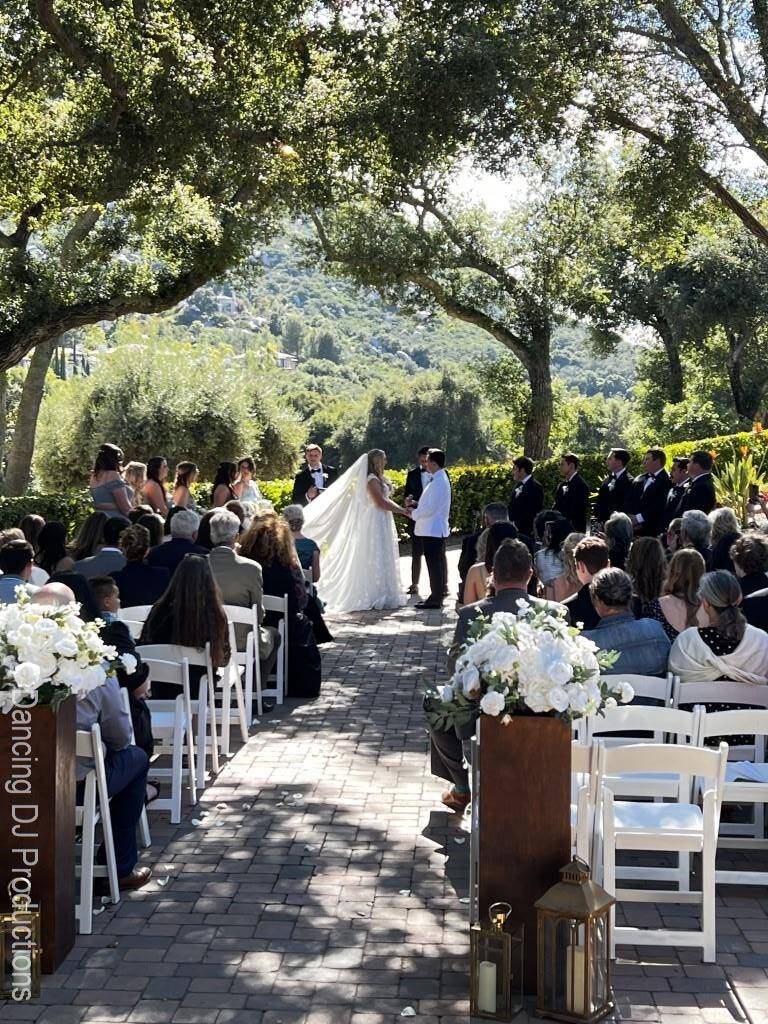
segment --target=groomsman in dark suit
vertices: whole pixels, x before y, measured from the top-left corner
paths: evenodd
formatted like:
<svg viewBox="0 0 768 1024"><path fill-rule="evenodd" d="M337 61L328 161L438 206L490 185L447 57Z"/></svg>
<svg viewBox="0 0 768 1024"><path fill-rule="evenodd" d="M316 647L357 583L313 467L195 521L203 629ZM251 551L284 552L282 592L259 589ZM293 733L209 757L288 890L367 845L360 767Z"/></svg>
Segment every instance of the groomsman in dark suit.
<svg viewBox="0 0 768 1024"><path fill-rule="evenodd" d="M336 480L338 475L336 469L322 462L322 448L315 444L310 444L305 449L306 466L295 476L292 497L293 504L306 505L316 497Z"/></svg>
<svg viewBox="0 0 768 1024"><path fill-rule="evenodd" d="M406 498L411 498L417 505L424 490L431 478L427 468L428 445L419 449L417 455L417 464L407 472L405 490ZM408 591L409 594L418 594L423 552L422 538L415 535L413 519L407 519L407 525L411 538L411 584Z"/></svg>
<svg viewBox="0 0 768 1024"><path fill-rule="evenodd" d="M609 474L600 486L595 506L595 517L601 526L608 520L614 511L624 511L632 490L633 482L626 468L630 458L629 451L619 448L612 448L606 459L606 463Z"/></svg>
<svg viewBox="0 0 768 1024"><path fill-rule="evenodd" d="M512 473L516 486L510 498L509 505L509 519L517 528L520 533L533 538L533 530L534 518L544 507L544 493L543 488L533 477L534 464L532 460L524 455L513 460Z"/></svg>
<svg viewBox="0 0 768 1024"><path fill-rule="evenodd" d="M688 475L690 484L680 503L678 515L682 516L685 511L694 510L699 510L707 514L714 509L716 502L715 487L711 472L713 464L713 457L707 451L695 451L690 456L688 466Z"/></svg>
<svg viewBox="0 0 768 1024"><path fill-rule="evenodd" d="M643 458L644 473L635 478L629 501L625 509L631 516L635 530L638 535L656 537L662 532L667 495L671 486L671 481L665 468L666 454L661 448L649 448Z"/></svg>
<svg viewBox="0 0 768 1024"><path fill-rule="evenodd" d="M664 511L662 519L661 532L666 533L670 523L680 515L679 508L681 501L689 486L687 470L688 466L688 458L680 456L673 459L670 469L670 481L671 485L666 498Z"/></svg>
<svg viewBox="0 0 768 1024"><path fill-rule="evenodd" d="M561 457L560 466L560 472L564 479L557 489L553 508L564 516L572 524L574 531L586 532L588 520L590 489L578 472L580 462L578 457L572 453L567 453Z"/></svg>

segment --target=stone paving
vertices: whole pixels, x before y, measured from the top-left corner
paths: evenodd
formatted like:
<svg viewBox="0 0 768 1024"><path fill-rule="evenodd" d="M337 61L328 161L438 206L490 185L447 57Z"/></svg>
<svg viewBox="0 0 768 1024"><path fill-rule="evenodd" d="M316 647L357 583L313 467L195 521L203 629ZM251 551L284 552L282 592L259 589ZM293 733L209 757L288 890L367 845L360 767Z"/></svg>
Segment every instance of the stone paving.
<svg viewBox="0 0 768 1024"><path fill-rule="evenodd" d="M331 622L338 642L324 651L324 691L316 703L289 703L266 717L179 826L169 826L166 813L150 815L154 846L143 856L156 867L153 884L95 917L93 936L79 936L74 951L56 975L45 979L41 1000L31 1005L0 1005L0 1021L27 1020L48 1024L127 1021L155 1024L394 1024L408 1006L424 1024L467 1023L467 930L468 822L446 812L439 803L441 783L429 776L419 691L439 671L454 616L419 613L409 607L391 615L363 614ZM695 951L621 949L615 975L618 1017L634 1021L718 1024L768 1021L768 896L763 889L729 887L718 891L718 965L704 965ZM688 908L636 906L631 923L679 925Z"/></svg>

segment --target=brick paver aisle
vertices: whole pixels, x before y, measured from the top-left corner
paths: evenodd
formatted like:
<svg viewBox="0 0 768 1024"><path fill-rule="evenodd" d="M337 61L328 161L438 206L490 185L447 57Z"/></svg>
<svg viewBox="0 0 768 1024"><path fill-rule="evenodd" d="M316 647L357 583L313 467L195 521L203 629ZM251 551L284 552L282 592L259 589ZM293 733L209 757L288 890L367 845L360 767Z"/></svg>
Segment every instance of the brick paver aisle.
<svg viewBox="0 0 768 1024"><path fill-rule="evenodd" d="M56 976L45 980L42 999L33 1005L0 1005L0 1020L31 1020L46 1024L118 1021L185 1024L394 1024L408 1006L424 1024L467 1024L467 823L440 808L441 783L428 774L420 691L439 669L454 617L406 609L390 615L366 614L331 622L338 644L325 650L323 695L315 703L291 703L267 716L178 828L167 825L167 814L150 815L154 844L145 856L156 867L152 885L97 914L93 935L79 937L73 954ZM702 965L698 952L666 950L625 951L615 969L620 1016L636 1021L717 1024L768 1022L768 902L764 889L718 891L718 965ZM631 911L633 922L655 924L658 908L640 905ZM687 913L670 906L662 911L666 924L680 926L673 916Z"/></svg>

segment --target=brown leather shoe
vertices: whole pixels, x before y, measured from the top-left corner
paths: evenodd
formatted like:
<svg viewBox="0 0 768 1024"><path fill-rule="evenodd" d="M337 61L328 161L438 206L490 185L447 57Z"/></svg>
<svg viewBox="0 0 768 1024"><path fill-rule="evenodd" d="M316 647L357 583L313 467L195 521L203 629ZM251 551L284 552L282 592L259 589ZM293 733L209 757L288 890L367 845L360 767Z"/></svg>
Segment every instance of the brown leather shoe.
<svg viewBox="0 0 768 1024"><path fill-rule="evenodd" d="M148 883L152 876L152 869L148 866L136 866L130 874L117 880L120 891L125 891L139 889Z"/></svg>
<svg viewBox="0 0 768 1024"><path fill-rule="evenodd" d="M460 794L453 790L442 793L441 800L442 803L451 810L457 813L463 813L471 801L471 794Z"/></svg>

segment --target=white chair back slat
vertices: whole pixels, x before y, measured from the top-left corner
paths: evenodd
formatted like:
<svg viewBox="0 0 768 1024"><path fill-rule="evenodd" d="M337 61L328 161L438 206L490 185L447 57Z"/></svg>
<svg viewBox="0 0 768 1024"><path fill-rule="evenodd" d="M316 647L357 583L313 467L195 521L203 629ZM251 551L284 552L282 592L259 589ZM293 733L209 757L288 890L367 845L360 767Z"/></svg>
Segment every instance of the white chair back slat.
<svg viewBox="0 0 768 1024"><path fill-rule="evenodd" d="M726 680L701 682L682 682L675 678L673 693L673 702L676 707L710 703L743 705L761 708L768 708L768 687L761 684L744 683Z"/></svg>
<svg viewBox="0 0 768 1024"><path fill-rule="evenodd" d="M698 717L695 712L682 710L665 706L650 706L629 704L606 710L603 715L590 716L587 720L588 724L588 738L591 743L597 735L603 738L606 746L624 745L647 742L664 743L666 737L674 737L675 742L696 744L698 740ZM638 733L652 733L652 739L637 737ZM616 733L631 735L611 736Z"/></svg>
<svg viewBox="0 0 768 1024"><path fill-rule="evenodd" d="M146 621L153 606L154 605L139 605L137 606L129 606L121 608L119 614L119 618L125 621L139 621L143 623Z"/></svg>
<svg viewBox="0 0 768 1024"><path fill-rule="evenodd" d="M627 673L611 673L602 675L601 679L608 684L611 689L618 689L620 682L626 682L631 685L635 693L635 698L641 698L645 700L654 700L661 706L668 706L671 701L673 678L670 674L663 678L647 675Z"/></svg>
<svg viewBox="0 0 768 1024"><path fill-rule="evenodd" d="M77 808L76 822L81 831L81 849L80 864L77 870L80 878L79 900L74 910L80 932L84 934L92 934L93 898L93 878L106 876L109 881L110 897L113 904L119 903L120 896L111 823L104 756L104 749L99 725L95 722L90 731L78 730L76 734L76 755L93 761L93 768L89 770L84 781L83 806ZM95 829L101 823L107 866L96 865L95 860Z"/></svg>
<svg viewBox="0 0 768 1024"><path fill-rule="evenodd" d="M278 705L283 703L288 676L288 595L286 594L281 597L270 595L263 595L263 604L265 611L276 612L280 617L277 628L281 641L276 667L274 687L263 686L266 680L262 680L262 693L268 696L274 696Z"/></svg>

